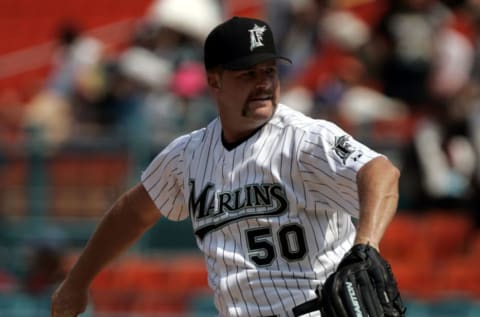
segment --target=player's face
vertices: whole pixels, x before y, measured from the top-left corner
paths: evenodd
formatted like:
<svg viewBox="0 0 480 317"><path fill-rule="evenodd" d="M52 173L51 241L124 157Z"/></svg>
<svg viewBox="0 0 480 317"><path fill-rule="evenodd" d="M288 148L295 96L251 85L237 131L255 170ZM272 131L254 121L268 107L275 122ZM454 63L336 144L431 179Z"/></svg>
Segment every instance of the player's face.
<svg viewBox="0 0 480 317"><path fill-rule="evenodd" d="M224 129L243 129L247 132L262 125L272 117L277 104L280 91L276 61L269 61L267 62L258 64L251 68L242 70L223 70L216 73L215 81L212 86L212 82L209 78L209 84L213 87Z"/></svg>

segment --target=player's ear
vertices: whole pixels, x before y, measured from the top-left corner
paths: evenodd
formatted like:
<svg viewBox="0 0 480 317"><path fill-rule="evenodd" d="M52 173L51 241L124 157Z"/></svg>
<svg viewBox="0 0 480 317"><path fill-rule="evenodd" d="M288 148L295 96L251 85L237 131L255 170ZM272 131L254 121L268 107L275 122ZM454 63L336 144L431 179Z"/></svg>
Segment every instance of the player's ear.
<svg viewBox="0 0 480 317"><path fill-rule="evenodd" d="M207 82L210 87L214 89L220 89L221 87L221 79L220 72L215 70L211 70L213 71L207 71Z"/></svg>

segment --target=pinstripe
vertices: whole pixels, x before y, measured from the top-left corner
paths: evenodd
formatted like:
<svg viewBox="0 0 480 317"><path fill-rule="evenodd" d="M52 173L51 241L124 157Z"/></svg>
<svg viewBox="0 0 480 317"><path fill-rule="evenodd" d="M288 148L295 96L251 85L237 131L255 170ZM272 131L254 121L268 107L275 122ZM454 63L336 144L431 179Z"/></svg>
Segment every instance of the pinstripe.
<svg viewBox="0 0 480 317"><path fill-rule="evenodd" d="M297 139L291 144L292 150L295 150L295 155L294 159L290 161L290 170L294 171L294 162L296 162L295 167L300 171L299 160L301 149L297 144L301 143L305 136L305 131L301 131L301 133L298 137L298 142ZM298 206L299 195L298 195L299 192L303 193L303 197L305 204L308 204L307 191L304 185L304 182L299 182L299 186L293 188L294 192L298 194L295 195L296 202ZM315 242L316 250L321 250L317 237L311 240ZM317 232L313 226L312 221L306 221L305 223L311 227L312 232ZM293 175L291 175L290 181L293 187L296 183L293 178ZM326 272L327 270L320 261L323 271ZM308 298L306 294L304 294L304 300L305 302ZM295 145L297 145L297 149L295 149ZM324 236L323 232L320 236ZM314 268L311 270L313 271L316 269ZM299 288L301 286L297 284ZM305 206L306 208L309 206ZM326 280L326 273L325 278ZM310 262L313 263L313 261ZM321 227L320 228L321 231Z"/></svg>
<svg viewBox="0 0 480 317"><path fill-rule="evenodd" d="M176 192L176 194L170 196L174 197L173 198L173 204L175 204L177 197L178 199L179 194L181 191L179 188ZM161 211L164 208L167 202L165 202L164 205L160 205L159 208ZM167 217L170 217L171 214L173 214L173 210L171 210L167 215ZM175 187L173 187L167 191L170 193L174 188Z"/></svg>
<svg viewBox="0 0 480 317"><path fill-rule="evenodd" d="M210 157L212 141L214 135L214 131L209 131L210 140L207 144L209 145L207 146L202 148L202 151L200 151L200 158L192 162L196 162L196 167L198 167L194 170L199 170L199 166L202 162L206 162L206 163L210 162ZM202 175L204 176L201 176L201 181L204 181L206 178L207 169L205 167L205 174ZM191 170L190 173L192 174L195 172Z"/></svg>
<svg viewBox="0 0 480 317"><path fill-rule="evenodd" d="M220 258L224 261L220 261L220 265L222 266L222 271L226 273L227 272L229 272L225 264L226 262L225 256L226 244L225 233L224 235L223 230L219 230L218 239L218 240L222 241L223 245L224 246L220 247L221 252L221 256ZM232 293L232 288L229 284L226 287L226 293L224 297L226 302L229 307L236 307L234 299ZM223 184L225 179L225 165L224 161L220 168L221 172L221 176L222 182L221 180L220 184ZM225 279L229 278L229 274L223 274L225 275L220 278ZM228 312L231 314L231 310ZM226 298L227 296L228 294L228 298Z"/></svg>
<svg viewBox="0 0 480 317"><path fill-rule="evenodd" d="M242 290L242 287L240 286L239 279L238 281L240 271L240 267L237 266L235 269L235 274L236 288L238 293L240 293L240 297L242 298L244 304L247 302ZM233 253L237 255L236 245L236 241L233 241ZM233 169L235 165L235 160L236 156L235 154L232 158L232 168L230 169ZM244 305L247 312L247 315L251 315L250 311L249 313L248 305ZM233 232L231 227L228 228L232 237L235 235ZM238 223L235 223L236 227L238 227L238 231L241 231L240 227ZM235 181L233 178L231 181L233 184ZM244 160L238 160L241 162ZM237 184L238 187L241 184Z"/></svg>
<svg viewBox="0 0 480 317"><path fill-rule="evenodd" d="M218 279L219 281L219 276L217 272L217 270L209 270L209 277L208 275L210 285L214 286L214 291L217 293L219 289L219 284ZM212 236L207 236L206 239L208 240L208 244L207 250L209 250L206 254L211 254L214 249L215 244L216 245ZM211 257L207 258L207 267L215 267L216 261L216 257Z"/></svg>
<svg viewBox="0 0 480 317"><path fill-rule="evenodd" d="M260 270L263 270L261 269L256 271L258 278L257 278L259 283L262 290L262 293L265 298L266 305L269 309L271 314L274 315L275 315L275 313L272 308L272 302L270 302L268 294L265 289L263 282L263 278L260 275ZM257 224L260 226L261 226L261 224ZM259 308L259 313L260 311L260 306ZM257 221L258 223L258 220Z"/></svg>
<svg viewBox="0 0 480 317"><path fill-rule="evenodd" d="M154 172L147 177L147 179L152 176L160 170L160 167L164 166L164 169L166 169L171 166L171 164L175 162L179 157L181 155L176 155L168 159L167 161L166 159L159 162L158 166L155 172ZM148 188L146 189L149 191L158 184L161 180L161 178L157 178L159 179Z"/></svg>
<svg viewBox="0 0 480 317"><path fill-rule="evenodd" d="M320 236L322 237L326 237L325 231L322 228L321 224L318 224L317 228L319 229L317 231L312 224L317 221L315 220L309 223L309 224L314 232L320 231ZM324 275L324 279L326 279L328 276L328 270L323 263L324 262L319 261L320 265L321 265L323 270L322 271ZM314 239L317 249L317 250L321 250L322 248L320 247L317 239ZM315 211L315 215L317 212L318 211Z"/></svg>
<svg viewBox="0 0 480 317"><path fill-rule="evenodd" d="M331 220L328 212L324 210L323 213L324 216L327 220L326 224L327 226L325 230L329 230L332 234L333 235L335 235L335 231L333 227L332 226L332 222ZM336 238L332 239L332 252L336 254L339 258L343 255L342 254L338 254L334 247L333 248L333 243L337 240L335 239Z"/></svg>
<svg viewBox="0 0 480 317"><path fill-rule="evenodd" d="M327 229L326 227L324 228L323 222L319 221L321 220L316 220L314 221L318 223L318 227L322 233L322 234L325 238L325 242L328 247L326 248L328 252L329 251L334 253L334 249L327 239ZM332 259L329 255L331 253L327 252L325 254L326 258L330 261L332 265L336 265L334 264L337 263L338 258L336 257ZM317 214L317 218L316 219L324 219L321 217L325 217L325 213L324 212L320 210L316 210L315 213ZM326 276L330 275L326 272Z"/></svg>
<svg viewBox="0 0 480 317"><path fill-rule="evenodd" d="M289 184L293 189L294 192L297 192L295 188L293 188L294 186L292 171L293 160L288 160L287 164L291 164L289 168L284 167L285 161L284 162L284 157L283 155L279 155L280 159L279 165L281 173L281 175L284 175L289 176ZM293 150L294 144L295 143L291 142L289 143L291 144L287 144L287 138L284 138L281 152L292 153L293 153L294 149ZM285 281L286 288L290 295L291 300L292 298L293 305L297 305L295 298L292 293L286 282ZM298 205L298 198L299 197L295 196L295 205ZM285 134L291 133L291 129L287 129L286 131L285 129ZM288 271L291 272L291 268L288 264ZM287 149L288 148L287 152L283 149ZM297 285L299 287L298 282ZM313 272L313 267L312 270Z"/></svg>
<svg viewBox="0 0 480 317"><path fill-rule="evenodd" d="M256 307L256 314L260 315L260 308L261 306L255 293L255 291L252 287L252 281L249 272L247 272L246 276L248 283L248 288L250 292L251 296L254 300ZM255 176L254 171L252 167L252 162L247 164L246 167L246 175L245 179L243 183L249 182L247 181ZM250 153L249 157L252 157L254 153L254 149L253 142L249 147ZM248 229L252 228L252 227L249 222L247 222L246 229ZM260 134L259 135L255 137L255 141L258 141ZM246 152L247 148L247 147L243 148ZM243 245L244 241L242 238L242 243ZM244 156L244 159L246 159L246 156ZM240 179L241 177L243 175L240 175ZM246 249L246 245L245 248L243 249Z"/></svg>
<svg viewBox="0 0 480 317"><path fill-rule="evenodd" d="M214 248L210 249L210 254L215 254L218 244L218 239L213 240L213 236L210 241L215 241ZM214 152L221 151L220 146L220 142L216 141L214 149ZM217 257L213 255L213 261L212 268L217 266ZM212 168L212 172L211 179L215 179L216 178L215 173L215 169ZM221 279L223 277L218 273L216 273L217 279ZM220 291L218 292L222 292L222 290L220 282L218 282L218 284ZM216 131L212 131L212 137L213 139L214 132ZM212 143L210 140L209 145L209 149ZM223 302L224 301L224 297L218 297L221 298ZM219 272L216 269L215 272ZM202 161L198 161L199 163Z"/></svg>
<svg viewBox="0 0 480 317"><path fill-rule="evenodd" d="M298 191L296 187L295 186L295 182L293 178L293 174L292 171L294 171L293 166L293 164L294 160L289 160L289 165L290 163L289 170L290 172L288 173L289 177L290 186L292 187L293 192L297 193ZM294 150L295 142L290 142L290 146L288 152L289 153L294 153ZM299 196L295 195L295 205L299 206L298 201L298 197ZM311 265L311 261L307 261L308 264L310 264L310 271L314 271L313 267ZM287 147L287 138L284 138L284 145L286 149ZM297 279L296 283L298 288L302 288L301 287L299 283ZM289 263L287 263L289 271L292 271ZM303 302L307 299L306 295L304 293ZM288 135L289 130L291 129L286 129L285 134ZM291 131L292 137L294 137L294 135ZM316 241L316 238L312 240ZM283 159L283 156L280 157ZM293 301L295 302L294 298ZM282 166L281 163L280 166Z"/></svg>
<svg viewBox="0 0 480 317"><path fill-rule="evenodd" d="M259 151L257 156L256 161L261 162L266 162L264 161L269 159L267 158L273 156L266 154L270 152L271 150L273 141L272 143L271 141L270 148L271 149L267 149L268 143L267 146L262 146ZM267 304L270 308L271 315L275 315L275 312L271 309L272 305L272 303L269 298L271 294L270 294L266 290L263 283L263 279L259 274L258 278ZM262 174L261 177L262 177L261 182L270 182L271 180L270 179L266 179L268 173L268 177L273 179L273 175L271 174L271 170L267 170L267 173ZM270 136L272 127L270 126L266 126L265 129L269 130L262 133L262 134L266 134ZM259 227L264 225L259 223ZM277 292L276 288L274 286L274 290ZM281 298L279 298L279 301L281 301ZM267 140L270 138L266 138ZM272 279L271 276L270 279Z"/></svg>
<svg viewBox="0 0 480 317"><path fill-rule="evenodd" d="M276 171L277 170L276 166L278 166L279 174L280 179L281 179L282 171L281 167L282 165L280 163L276 164L275 160L277 157L280 161L283 157L281 154L281 147L275 147L275 142L272 142L275 140L271 140L270 144L270 148L268 152L267 157L270 157L269 170L272 174L270 178L275 179L275 175L273 175L272 171ZM285 307L281 296L279 291L275 285L273 286L275 293L276 293L283 310L287 311L286 307ZM268 126L267 128L269 129L268 134L271 138L272 135L278 135L276 134L272 134L272 132L273 126ZM275 155L276 150L277 150L280 149L280 153L277 155ZM280 271L280 269L279 264L277 261L276 265ZM285 138L281 141L285 142Z"/></svg>
<svg viewBox="0 0 480 317"><path fill-rule="evenodd" d="M238 292L240 293L240 297L242 298L242 303L247 303L246 299L239 281L240 267L236 267L235 272L236 287ZM235 243L233 252L236 254L240 254L243 252L241 251L237 251L237 246ZM242 162L244 161L245 146L242 153L242 156L239 161ZM235 227L237 228L237 232L240 232L241 228L238 222L237 224L236 222ZM241 181L240 183L241 179L240 176L237 180L237 182L236 187L240 187ZM247 311L247 315L251 315L250 311L249 310L248 305L245 305L245 310ZM242 245L243 239L239 239L240 249L243 249ZM233 231L232 232L232 227L229 227L229 229L231 236L235 235ZM244 260L244 262L240 265L242 265L242 267L247 267L247 265ZM232 165L235 166L235 156L233 159ZM234 180L231 181L234 182Z"/></svg>
<svg viewBox="0 0 480 317"><path fill-rule="evenodd" d="M341 174L337 174L332 171L328 167L328 160L327 160L323 157L319 155L317 155L311 152L302 151L302 155L303 153L305 155L300 159L299 160L300 163L307 164L320 171L333 180L335 175L346 180L351 184L353 185L354 183L354 176L356 176L352 174L350 178L346 175ZM319 161L326 164L323 164L319 165L319 167L315 167L315 164L319 164L316 162ZM311 161L307 161L308 155L309 157L310 155L313 160ZM321 166L326 168L318 168Z"/></svg>
<svg viewBox="0 0 480 317"><path fill-rule="evenodd" d="M336 195L336 192L331 188L322 184L319 186L323 190L309 190L309 192L314 193L325 198L329 202L336 204L335 208L344 210L347 209L350 211L347 212L351 213L353 212L349 209L355 208L350 203L348 207L346 204L342 204L339 199L340 198L334 199L330 196L332 196Z"/></svg>

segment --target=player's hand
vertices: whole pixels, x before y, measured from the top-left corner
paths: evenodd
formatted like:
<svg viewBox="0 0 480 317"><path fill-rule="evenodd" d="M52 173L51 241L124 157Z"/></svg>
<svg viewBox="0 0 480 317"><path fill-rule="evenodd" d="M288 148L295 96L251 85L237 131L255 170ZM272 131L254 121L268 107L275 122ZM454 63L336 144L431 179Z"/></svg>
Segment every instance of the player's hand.
<svg viewBox="0 0 480 317"><path fill-rule="evenodd" d="M88 290L71 285L67 278L56 290L52 296L51 313L51 317L76 317L80 314L85 311L88 303Z"/></svg>
<svg viewBox="0 0 480 317"><path fill-rule="evenodd" d="M389 263L381 256L375 248L365 244L357 244L346 254L340 263L336 272L328 277L321 291L321 306L322 316L333 316L340 317L344 316L397 317L405 317L406 309L404 305L394 276Z"/></svg>

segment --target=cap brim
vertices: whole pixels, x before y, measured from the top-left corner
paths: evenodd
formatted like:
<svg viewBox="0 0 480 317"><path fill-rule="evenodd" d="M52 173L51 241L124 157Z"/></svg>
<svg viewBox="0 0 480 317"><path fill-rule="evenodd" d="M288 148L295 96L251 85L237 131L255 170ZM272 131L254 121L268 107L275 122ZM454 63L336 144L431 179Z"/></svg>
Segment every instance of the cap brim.
<svg viewBox="0 0 480 317"><path fill-rule="evenodd" d="M232 61L228 63L222 64L223 68L231 70L236 70L247 69L252 67L260 63L275 59L278 60L282 60L291 64L293 62L289 58L269 53L259 53L251 55Z"/></svg>

